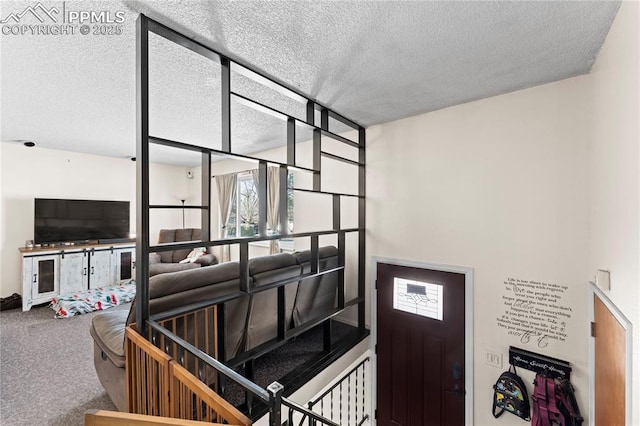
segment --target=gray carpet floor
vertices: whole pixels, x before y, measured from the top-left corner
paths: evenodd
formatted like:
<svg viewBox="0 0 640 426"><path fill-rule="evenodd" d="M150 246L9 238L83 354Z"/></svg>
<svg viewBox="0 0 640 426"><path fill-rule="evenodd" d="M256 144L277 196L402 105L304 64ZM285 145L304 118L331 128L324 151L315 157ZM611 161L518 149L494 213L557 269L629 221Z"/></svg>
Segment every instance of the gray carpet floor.
<svg viewBox="0 0 640 426"><path fill-rule="evenodd" d="M84 411L91 409L117 410L100 383L93 366L93 341L89 333L91 321L97 312L77 316L65 319L54 319L54 310L42 305L24 313L19 309L0 312L0 426L42 425L65 426L82 426ZM322 351L322 327L316 327L256 361L256 382L263 386L279 379ZM338 340L354 327L333 321L333 341ZM232 401L239 403L243 402L242 392L235 392L231 385L226 397L235 396ZM128 310L131 304L125 304L109 310Z"/></svg>
<svg viewBox="0 0 640 426"><path fill-rule="evenodd" d="M91 320L97 313L91 313L64 319L55 319L53 310L45 306L33 308L30 312L23 312L19 309L0 312L0 426L27 425L53 425L68 426L83 425L83 413L89 409L117 410L100 383L93 366L93 341L89 333ZM129 309L130 303L110 309Z"/></svg>

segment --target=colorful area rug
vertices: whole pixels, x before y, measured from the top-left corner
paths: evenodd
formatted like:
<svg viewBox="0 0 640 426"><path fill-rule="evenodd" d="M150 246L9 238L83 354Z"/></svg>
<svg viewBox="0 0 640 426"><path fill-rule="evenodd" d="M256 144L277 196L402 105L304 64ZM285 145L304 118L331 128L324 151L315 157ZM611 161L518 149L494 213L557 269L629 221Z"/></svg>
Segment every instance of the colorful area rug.
<svg viewBox="0 0 640 426"><path fill-rule="evenodd" d="M102 310L132 301L136 292L135 282L131 280L124 283L112 286L100 287L80 292L71 293L55 297L51 302L50 306L55 312L55 318L66 318L95 311Z"/></svg>

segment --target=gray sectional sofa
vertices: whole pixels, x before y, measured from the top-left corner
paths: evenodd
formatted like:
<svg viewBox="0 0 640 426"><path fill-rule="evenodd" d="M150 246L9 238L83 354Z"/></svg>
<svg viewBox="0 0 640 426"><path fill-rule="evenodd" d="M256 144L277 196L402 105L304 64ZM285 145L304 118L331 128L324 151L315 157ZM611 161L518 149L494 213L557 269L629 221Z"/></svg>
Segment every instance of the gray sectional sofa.
<svg viewBox="0 0 640 426"><path fill-rule="evenodd" d="M216 265L160 274L149 278L150 314L157 314L239 292L240 288L240 268L238 262L228 262ZM224 345L224 358L229 361L247 351L277 337L277 287L251 295L245 294L226 303L225 308L225 319L226 329ZM119 411L126 411L124 333L125 327L135 321L135 299L129 311L104 312L94 316L90 332L94 341L94 363L98 377ZM285 286L285 327L290 328L325 317L335 310L338 284L338 273L332 272L320 276L291 282ZM308 250L291 254L283 253L249 259L249 273L250 285L254 288L297 277L310 271L311 254ZM338 263L338 250L332 246L319 248L320 271L335 268ZM193 327L184 327L188 334L181 337L190 342L194 342Z"/></svg>

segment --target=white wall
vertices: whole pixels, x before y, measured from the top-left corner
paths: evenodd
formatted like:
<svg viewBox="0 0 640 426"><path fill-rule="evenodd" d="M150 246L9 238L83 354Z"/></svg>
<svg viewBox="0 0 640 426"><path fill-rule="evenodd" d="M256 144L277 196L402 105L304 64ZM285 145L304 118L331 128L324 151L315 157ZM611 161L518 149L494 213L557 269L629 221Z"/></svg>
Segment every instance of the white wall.
<svg viewBox="0 0 640 426"><path fill-rule="evenodd" d="M4 224L4 197L2 189L3 187L3 175L2 170L4 170L3 161L3 153L2 144L0 144L0 261L0 266L2 266L2 271L4 271L6 263L4 259L5 253L6 232ZM0 272L0 297L5 297L10 295L14 292L4 291L2 284L5 281L3 277L3 272ZM22 287L19 283L11 287L20 289Z"/></svg>
<svg viewBox="0 0 640 426"><path fill-rule="evenodd" d="M25 241L33 239L34 198L68 198L131 201L131 231L135 233L135 163L127 159L121 159L39 148L27 148L19 144L1 143L0 148L0 183L0 229L1 247L0 296L5 297L15 292L22 293L21 276L21 259L18 248L25 246ZM179 205L175 194L190 191L185 168L153 164L150 168L150 174L153 184L150 199L151 203ZM156 236L160 227L180 227L182 219L180 210L151 213L151 235Z"/></svg>
<svg viewBox="0 0 640 426"><path fill-rule="evenodd" d="M589 182L590 199L589 208L589 266L584 277L593 280L597 268L611 271L611 291L605 292L634 325L634 369L633 399L636 403L633 409L633 424L640 424L640 404L637 403L640 393L640 292L640 111L639 103L640 97L639 77L640 73L640 2L623 2L598 58L590 74L592 111L589 120L591 139L589 162L590 177Z"/></svg>
<svg viewBox="0 0 640 426"><path fill-rule="evenodd" d="M588 403L587 310L585 305L587 286L585 275L587 264L588 226L587 156L588 140L584 120L587 113L586 77L581 77L458 106L370 128L367 132L367 193L368 255L431 263L474 267L474 371L475 425L496 423L489 410L493 385L501 370L484 363L485 349L502 353L506 360L509 344L570 361L574 368L572 376L580 405L586 413ZM521 342L519 337L509 336L496 325L496 318L504 309L504 281L509 277L568 285L565 298L572 301L573 314L567 325L568 338L565 342L551 341L544 350ZM526 382L531 383L533 376L523 371Z"/></svg>
<svg viewBox="0 0 640 426"><path fill-rule="evenodd" d="M194 169L163 164L151 163L149 167L150 187L149 200L150 204L180 206L182 197L186 196L185 205L200 205L199 182L199 177L187 178L187 171L193 171ZM150 244L156 244L160 228L182 228L182 209L151 209L149 219L149 234ZM200 228L201 224L200 210L193 210L185 209L185 215L184 227ZM136 195L134 189L133 196L134 202ZM133 181L135 186L135 175ZM134 222L132 227L136 227Z"/></svg>
<svg viewBox="0 0 640 426"><path fill-rule="evenodd" d="M534 350L572 362L572 377L583 416L589 414L588 311L588 284L598 268L611 270L612 289L608 294L634 324L634 342L640 342L640 248L639 51L640 5L636 2L624 2L591 74L369 128L367 134L368 256L380 256L435 263L474 267L475 424L498 424L489 411L492 385L501 371L484 363L485 350L501 352L506 360L509 344ZM568 286L565 296L574 310L567 326L567 341L554 341L543 349L527 347L517 337L505 335L496 325L496 314L503 310L503 281L509 277L550 282ZM640 369L634 369L633 400L640 394ZM640 406L634 404L632 424L640 424ZM634 350L634 366L640 365L640 351ZM532 375L524 371L525 381L530 383Z"/></svg>

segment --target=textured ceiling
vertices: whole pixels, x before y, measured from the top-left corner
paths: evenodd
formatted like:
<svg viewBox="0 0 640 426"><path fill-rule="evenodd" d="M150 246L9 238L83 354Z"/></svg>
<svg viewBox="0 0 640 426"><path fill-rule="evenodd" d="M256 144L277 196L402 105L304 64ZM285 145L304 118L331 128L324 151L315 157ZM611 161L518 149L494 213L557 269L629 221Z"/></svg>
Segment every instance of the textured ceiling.
<svg viewBox="0 0 640 426"><path fill-rule="evenodd" d="M123 11L122 35L0 35L1 141L34 140L39 146L120 157L135 156L135 18L141 12L279 80L364 126L386 122L589 72L619 7L620 2L518 1L511 2L351 1L67 1L67 10ZM150 38L150 132L158 136L213 147L219 146L219 65L156 36ZM243 153L283 144L287 131L282 121L233 103L232 141ZM232 75L232 88L302 118L305 107L282 95L258 86L244 76ZM1 19L36 2L0 2ZM62 2L42 1L44 7L62 6Z"/></svg>

